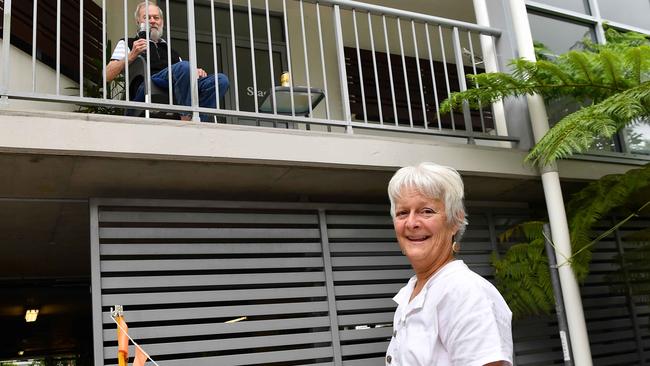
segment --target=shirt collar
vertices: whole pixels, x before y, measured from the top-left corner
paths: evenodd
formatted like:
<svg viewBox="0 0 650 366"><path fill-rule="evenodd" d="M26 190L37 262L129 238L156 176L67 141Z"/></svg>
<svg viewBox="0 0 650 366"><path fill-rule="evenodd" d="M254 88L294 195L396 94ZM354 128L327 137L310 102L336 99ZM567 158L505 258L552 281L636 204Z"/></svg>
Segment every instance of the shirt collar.
<svg viewBox="0 0 650 366"><path fill-rule="evenodd" d="M462 260L454 260L446 264L427 280L427 282L419 294L415 297L411 303L409 303L410 296L414 289L417 279L415 275L410 278L408 283L392 298L399 305L410 305L413 309L422 307L428 291L434 282L434 279L440 276L444 272L452 271L465 265Z"/></svg>

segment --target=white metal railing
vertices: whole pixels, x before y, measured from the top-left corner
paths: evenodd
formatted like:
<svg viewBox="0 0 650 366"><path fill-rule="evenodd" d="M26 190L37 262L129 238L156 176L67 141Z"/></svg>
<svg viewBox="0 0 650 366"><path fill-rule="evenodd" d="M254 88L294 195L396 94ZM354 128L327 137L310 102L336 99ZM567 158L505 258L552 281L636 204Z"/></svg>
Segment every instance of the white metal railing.
<svg viewBox="0 0 650 366"><path fill-rule="evenodd" d="M440 113L438 105L452 90L466 90L465 74L481 72L483 51L488 43L491 48L501 31L493 28L355 1L337 0L269 0L159 1L164 13L167 41L171 47L185 50L194 74L201 63L212 71L228 74L231 87L224 99L216 98L217 109L200 107L196 78L192 78L191 106L174 105L171 94L167 103L130 102L128 66L126 69L123 99L115 99L107 94L106 63L102 61L101 77L92 81L86 67L94 51L83 45L94 39L88 35L90 2L56 0L56 54L51 56L57 84L52 92L39 87L36 65L40 47L38 35L42 32L38 8L50 2L34 0L32 13L31 51L31 82L28 88L15 87L11 82L16 65L11 65L9 42L3 43L1 97L128 109L138 109L192 113L196 121L199 113L213 115L230 122L251 121L268 121L308 127L322 125L329 129L339 127L351 132L356 129L379 129L433 134L465 138L471 143L476 139L496 140L516 142L516 138L500 135L489 107L472 112L466 104L462 112L445 116ZM97 22L101 23L101 34L95 38L101 45L101 60L108 60L108 40L115 45L119 39L134 35L135 22L127 0L113 2L109 8L106 0L102 0ZM71 74L68 66L62 65L62 41L71 42L62 34L62 10L75 3L78 10L78 50L71 52L78 60L78 70ZM310 101L315 88L323 91L324 99L313 110L310 102L306 115L296 115L295 108L299 89L305 91ZM291 77L288 89L289 113L278 108L276 91L281 71L288 71ZM12 13L12 0L4 0L4 18L3 39L9 39L12 21L19 21ZM79 91L73 95L61 88L61 77L78 79ZM271 97L271 111L260 113L261 100ZM95 83L101 89L100 95L91 95L84 90ZM13 12L20 11L14 2ZM172 90L171 73L168 88Z"/></svg>

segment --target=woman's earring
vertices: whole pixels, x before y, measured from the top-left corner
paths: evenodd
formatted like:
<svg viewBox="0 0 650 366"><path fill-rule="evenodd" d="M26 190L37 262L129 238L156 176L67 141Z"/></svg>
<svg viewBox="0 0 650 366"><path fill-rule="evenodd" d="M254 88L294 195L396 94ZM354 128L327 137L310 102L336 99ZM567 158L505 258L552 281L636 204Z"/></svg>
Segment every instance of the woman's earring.
<svg viewBox="0 0 650 366"><path fill-rule="evenodd" d="M454 241L452 245L452 251L455 253L459 253L460 249L460 244L458 242Z"/></svg>

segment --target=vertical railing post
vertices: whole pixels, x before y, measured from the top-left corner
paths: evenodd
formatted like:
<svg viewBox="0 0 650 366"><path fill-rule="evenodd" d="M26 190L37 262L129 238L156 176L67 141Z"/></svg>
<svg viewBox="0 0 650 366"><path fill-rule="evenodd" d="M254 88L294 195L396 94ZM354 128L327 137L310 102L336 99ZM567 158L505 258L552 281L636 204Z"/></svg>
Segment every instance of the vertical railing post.
<svg viewBox="0 0 650 366"><path fill-rule="evenodd" d="M453 46L456 64L457 73L460 91L467 91L467 86L465 76L459 32L457 27L453 27L452 33L453 39ZM474 144L472 121L470 113L469 104L467 101L463 101L462 107L465 127L465 129L468 135L468 144Z"/></svg>
<svg viewBox="0 0 650 366"><path fill-rule="evenodd" d="M342 26L339 5L334 5L334 27L338 64L341 93L343 112L343 118L347 124L346 129L346 133L352 134L353 132L351 124L351 112L349 102L349 94L347 80L347 75L345 63L344 46L342 35Z"/></svg>
<svg viewBox="0 0 650 366"><path fill-rule="evenodd" d="M237 62L237 58L235 38L234 14L233 7L233 0L229 0L230 24L231 38L232 54L233 70L234 74L232 80L233 80L235 105L235 110L238 111L240 110L239 99L238 79ZM286 8L285 10L285 30L286 28Z"/></svg>
<svg viewBox="0 0 650 366"><path fill-rule="evenodd" d="M4 0L3 21L3 36L2 59L3 70L2 73L2 84L0 88L3 94L0 100L0 105L4 107L8 106L8 97L6 94L9 88L10 68L10 48L11 14L11 0Z"/></svg>
<svg viewBox="0 0 650 366"><path fill-rule="evenodd" d="M169 4L169 0L166 0L165 6L166 14L166 19L165 24L167 29L166 32L166 39L168 50L172 49L171 31L172 25L170 19L170 11L171 9ZM173 95L173 89L172 85L173 81L172 72L170 65L172 65L171 58L171 52L167 52L167 59L168 81L168 96L169 98L168 102L171 106L174 102Z"/></svg>
<svg viewBox="0 0 650 366"><path fill-rule="evenodd" d="M130 90L129 63L128 52L124 58L124 80L125 100L130 101ZM129 21L128 12L128 7L127 0L123 1L124 41L128 43L128 19ZM103 85L105 91L106 79L106 74L105 70L106 66L103 62L103 73L102 71L103 79ZM102 12L105 13L105 4L103 4ZM105 45L103 48L106 49ZM169 27L169 24L166 25ZM105 54L104 57L105 60Z"/></svg>
<svg viewBox="0 0 650 366"><path fill-rule="evenodd" d="M150 3L149 0L145 0L145 18L146 40L147 47L146 48L146 63L145 80L146 86L145 103L149 104L152 100L152 96L151 63L150 23L149 22L150 17L149 10ZM145 118L149 119L150 115L150 110L146 108L145 113ZM170 45L167 46L171 49Z"/></svg>
<svg viewBox="0 0 650 366"><path fill-rule="evenodd" d="M83 91L84 79L83 81L84 75L83 69L84 63L83 53L84 47L83 48L84 33L84 28L83 24L84 16L84 5L83 7L84 0L80 0L79 3L79 47L79 96L82 97L84 96ZM105 58L102 62L103 63L105 62Z"/></svg>
<svg viewBox="0 0 650 366"><path fill-rule="evenodd" d="M57 0L56 7L57 5L56 16L56 95L60 95L61 63L61 4L61 0Z"/></svg>
<svg viewBox="0 0 650 366"><path fill-rule="evenodd" d="M189 51L190 73L191 106L193 111L192 120L196 122L200 121L199 114L195 110L198 106L199 95L198 94L197 64L196 39L196 29L194 9L194 0L187 0L187 14Z"/></svg>
<svg viewBox="0 0 650 366"><path fill-rule="evenodd" d="M479 34L479 36L484 64L485 72L499 72L496 52L496 46L492 36ZM494 125L498 136L507 136L508 134L504 106L502 101L496 101L492 106ZM474 6L477 24L484 26L490 26L489 15L486 0L474 0ZM504 143L503 147L507 147L509 143Z"/></svg>
<svg viewBox="0 0 650 366"><path fill-rule="evenodd" d="M32 29L32 85L32 92L35 93L36 91L36 65L37 43L37 36L38 14L38 0L34 0L33 5L33 16L32 20L33 24Z"/></svg>

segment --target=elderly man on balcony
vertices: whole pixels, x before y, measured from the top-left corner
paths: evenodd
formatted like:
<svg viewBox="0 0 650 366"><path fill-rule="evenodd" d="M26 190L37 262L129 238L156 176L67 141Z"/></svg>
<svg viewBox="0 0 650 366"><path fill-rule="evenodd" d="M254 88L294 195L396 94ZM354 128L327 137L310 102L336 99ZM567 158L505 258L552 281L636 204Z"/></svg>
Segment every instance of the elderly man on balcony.
<svg viewBox="0 0 650 366"><path fill-rule="evenodd" d="M155 4L149 1L148 15L149 29L150 67L151 81L157 86L164 89L168 89L168 74L167 53L171 51L171 69L174 100L176 104L189 106L191 102L190 77L190 65L188 61L183 61L176 51L168 47L167 43L162 37L164 24L162 10ZM106 69L106 81L111 81L124 71L124 57L128 56L129 64L142 54L146 55L147 41L144 37L140 36L135 38L121 39L116 46ZM215 75L208 75L203 69L197 68L198 73L199 107L216 108ZM146 2L142 2L137 5L134 15L136 22L141 29L147 20ZM226 75L220 73L217 75L219 98L224 96L229 86L229 81ZM144 81L138 88L132 100L141 102L145 100ZM181 115L181 120L191 120L191 114L187 113ZM201 115L201 121L207 121L211 118L206 115Z"/></svg>

